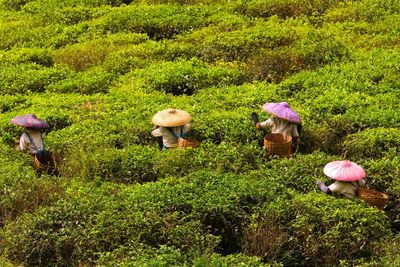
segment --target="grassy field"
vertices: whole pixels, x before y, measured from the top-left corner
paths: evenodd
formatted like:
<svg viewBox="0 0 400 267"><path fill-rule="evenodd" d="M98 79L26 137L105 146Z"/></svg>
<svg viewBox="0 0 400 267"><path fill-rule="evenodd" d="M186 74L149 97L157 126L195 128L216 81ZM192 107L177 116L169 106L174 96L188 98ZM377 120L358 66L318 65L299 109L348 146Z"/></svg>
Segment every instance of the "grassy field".
<svg viewBox="0 0 400 267"><path fill-rule="evenodd" d="M400 266L400 0L248 0L0 0L0 266L312 266ZM261 110L262 103L286 100L300 115L304 122L299 153L293 159L266 159L260 144L264 134L255 129L250 118L252 112L259 112L261 120L269 116ZM383 212L359 200L326 195L316 189L315 180L331 181L321 172L328 161L350 159L365 168L367 186L389 194L389 203ZM10 124L12 117L33 113L52 125L45 137L46 145L62 159L59 176L35 173L31 156L12 150L23 129ZM193 116L191 136L203 142L199 148L160 151L156 140L150 135L152 116L158 111L170 107L184 109Z"/></svg>

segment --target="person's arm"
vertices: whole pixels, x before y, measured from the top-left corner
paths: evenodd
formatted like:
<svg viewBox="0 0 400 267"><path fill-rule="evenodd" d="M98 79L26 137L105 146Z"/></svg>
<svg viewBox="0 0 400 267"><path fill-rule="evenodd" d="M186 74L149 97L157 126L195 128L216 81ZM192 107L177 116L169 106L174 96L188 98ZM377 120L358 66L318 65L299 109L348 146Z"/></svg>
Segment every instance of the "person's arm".
<svg viewBox="0 0 400 267"><path fill-rule="evenodd" d="M329 187L325 185L325 183L319 180L316 183L321 191L322 191L327 194L331 194L332 193Z"/></svg>
<svg viewBox="0 0 400 267"><path fill-rule="evenodd" d="M258 122L256 125L256 128L262 130L260 129L265 129L266 127L270 127L270 128L274 126L274 122L273 119L269 119L267 120L262 122Z"/></svg>
<svg viewBox="0 0 400 267"><path fill-rule="evenodd" d="M190 132L191 128L191 124L188 123L184 125L184 133L186 134Z"/></svg>
<svg viewBox="0 0 400 267"><path fill-rule="evenodd" d="M152 136L157 137L159 137L163 135L161 129L161 127L157 126L155 126L156 128L153 127L152 133L151 131Z"/></svg>
<svg viewBox="0 0 400 267"><path fill-rule="evenodd" d="M292 127L292 132L291 134L292 138L297 139L299 138L298 127L297 129L297 124L293 124Z"/></svg>
<svg viewBox="0 0 400 267"><path fill-rule="evenodd" d="M29 149L28 148L27 140L26 139L24 135L24 133L20 138L19 145L19 149L22 151Z"/></svg>

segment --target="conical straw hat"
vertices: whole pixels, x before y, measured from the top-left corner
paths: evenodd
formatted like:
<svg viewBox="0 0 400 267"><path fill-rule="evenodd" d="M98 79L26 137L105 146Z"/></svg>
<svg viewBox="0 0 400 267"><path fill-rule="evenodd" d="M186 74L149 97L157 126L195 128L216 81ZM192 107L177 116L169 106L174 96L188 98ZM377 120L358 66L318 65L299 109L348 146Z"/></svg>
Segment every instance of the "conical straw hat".
<svg viewBox="0 0 400 267"><path fill-rule="evenodd" d="M156 125L166 127L171 127L180 126L185 124L191 121L191 115L187 112L182 110L170 108L169 109L163 110L155 114L153 118L152 117L152 122Z"/></svg>
<svg viewBox="0 0 400 267"><path fill-rule="evenodd" d="M343 160L345 161L334 161L327 164L326 165L323 170L326 175L331 178L335 180L344 181L356 181L362 179L366 177L366 173L362 167L348 160Z"/></svg>

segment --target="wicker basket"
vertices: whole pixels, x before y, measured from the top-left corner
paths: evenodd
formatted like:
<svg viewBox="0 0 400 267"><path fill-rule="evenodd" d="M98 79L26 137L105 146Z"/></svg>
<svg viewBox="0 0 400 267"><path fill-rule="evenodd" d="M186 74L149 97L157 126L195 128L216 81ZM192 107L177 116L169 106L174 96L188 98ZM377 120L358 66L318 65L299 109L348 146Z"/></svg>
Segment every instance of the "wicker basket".
<svg viewBox="0 0 400 267"><path fill-rule="evenodd" d="M48 155L44 164L44 162L40 162L37 156L35 154L34 158L35 166L36 171L41 172L46 172L51 173L55 171L56 167L56 161L53 155L50 151L48 151Z"/></svg>
<svg viewBox="0 0 400 267"><path fill-rule="evenodd" d="M183 148L190 147L195 148L199 146L201 142L194 139L187 138L183 138L179 137L178 139L178 143L177 147L179 148Z"/></svg>
<svg viewBox="0 0 400 267"><path fill-rule="evenodd" d="M269 133L271 134L267 134L264 138L264 147L266 151L267 156L278 155L276 156L283 157L291 157L291 148L292 140L291 136L284 136L283 134L275 133Z"/></svg>
<svg viewBox="0 0 400 267"><path fill-rule="evenodd" d="M384 208L388 201L388 196L385 194L381 192L370 189L363 187L359 187L358 190L357 196L361 199L365 201L365 202L382 210Z"/></svg>

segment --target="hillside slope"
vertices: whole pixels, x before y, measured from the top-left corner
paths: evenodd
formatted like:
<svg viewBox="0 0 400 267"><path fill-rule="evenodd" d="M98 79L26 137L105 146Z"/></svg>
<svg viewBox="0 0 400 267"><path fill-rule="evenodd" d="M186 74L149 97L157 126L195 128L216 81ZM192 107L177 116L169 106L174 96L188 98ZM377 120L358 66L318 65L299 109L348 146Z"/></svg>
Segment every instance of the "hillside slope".
<svg viewBox="0 0 400 267"><path fill-rule="evenodd" d="M27 266L400 266L400 154L400 1L366 0L347 1L333 0L238 0L222 1L200 0L0 0L0 266ZM250 118L252 112L258 112L263 120L268 115L260 110L263 103L286 100L303 119L302 141L297 156L291 159L265 159L261 145L263 134L255 129ZM315 180L330 181L321 171L326 162L348 158L365 168L368 186L387 193L391 199L383 212L357 199L351 200L326 195L316 189ZM63 161L58 176L35 173L31 156L14 151L13 146L23 130L9 123L14 116L33 113L52 125L45 138L47 146ZM200 148L161 151L151 134L151 117L158 111L169 107L184 109L192 115L192 136L202 141Z"/></svg>

